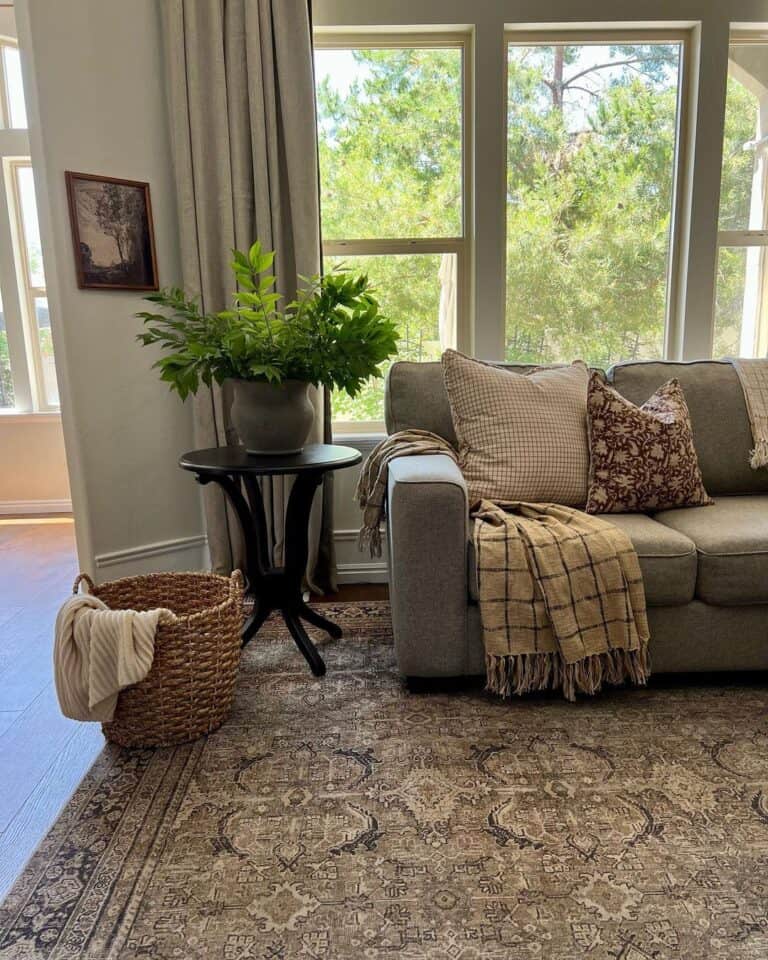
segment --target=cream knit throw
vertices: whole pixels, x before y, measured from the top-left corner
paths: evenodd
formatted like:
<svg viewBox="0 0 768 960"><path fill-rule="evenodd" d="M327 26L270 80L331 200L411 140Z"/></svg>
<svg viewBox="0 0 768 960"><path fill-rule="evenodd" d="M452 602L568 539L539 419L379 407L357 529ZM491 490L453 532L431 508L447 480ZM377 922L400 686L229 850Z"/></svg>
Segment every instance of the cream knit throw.
<svg viewBox="0 0 768 960"><path fill-rule="evenodd" d="M64 715L77 720L105 722L112 719L120 690L145 678L153 663L156 629L162 615L173 617L171 611L160 609L144 612L108 609L102 601L91 594L71 596L62 606L56 620L54 654L54 678L59 704Z"/></svg>
<svg viewBox="0 0 768 960"><path fill-rule="evenodd" d="M732 358L731 362L737 371L743 389L751 426L754 447L750 454L750 466L754 469L768 466L768 359L754 359Z"/></svg>

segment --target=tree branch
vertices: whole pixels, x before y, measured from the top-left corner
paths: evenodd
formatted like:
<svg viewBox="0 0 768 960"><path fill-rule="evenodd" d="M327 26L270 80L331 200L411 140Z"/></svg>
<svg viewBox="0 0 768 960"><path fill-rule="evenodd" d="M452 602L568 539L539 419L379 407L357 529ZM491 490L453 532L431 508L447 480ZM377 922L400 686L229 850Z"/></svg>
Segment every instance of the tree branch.
<svg viewBox="0 0 768 960"><path fill-rule="evenodd" d="M574 81L593 72L606 69L617 66L622 66L645 62L647 58L635 58L623 60L610 61L595 65L578 72L563 82L563 87L566 88L571 85Z"/></svg>

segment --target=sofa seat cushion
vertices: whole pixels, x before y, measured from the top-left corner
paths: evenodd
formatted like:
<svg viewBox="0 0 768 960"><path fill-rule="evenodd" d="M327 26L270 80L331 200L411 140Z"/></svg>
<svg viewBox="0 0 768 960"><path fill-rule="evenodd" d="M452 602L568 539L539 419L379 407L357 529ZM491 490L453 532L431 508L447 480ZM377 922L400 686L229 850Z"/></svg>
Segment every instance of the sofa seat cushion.
<svg viewBox="0 0 768 960"><path fill-rule="evenodd" d="M664 511L656 514L654 519L669 528L685 535L695 543L698 552L697 597L708 604L731 605L768 602L768 494L718 497L714 506Z"/></svg>
<svg viewBox="0 0 768 960"><path fill-rule="evenodd" d="M647 605L652 606L686 604L694 598L697 573L697 557L695 544L689 537L642 514L619 514L602 514L599 518L613 524L625 532L631 540L637 552L643 577ZM703 513L705 508L699 508Z"/></svg>
<svg viewBox="0 0 768 960"><path fill-rule="evenodd" d="M697 572L697 557L695 544L687 537L643 514L606 514L599 518L622 529L630 538L637 552L643 576L647 605L652 606L688 604L694 597ZM470 598L476 602L478 598L478 589L474 547L470 539L468 546L468 578Z"/></svg>

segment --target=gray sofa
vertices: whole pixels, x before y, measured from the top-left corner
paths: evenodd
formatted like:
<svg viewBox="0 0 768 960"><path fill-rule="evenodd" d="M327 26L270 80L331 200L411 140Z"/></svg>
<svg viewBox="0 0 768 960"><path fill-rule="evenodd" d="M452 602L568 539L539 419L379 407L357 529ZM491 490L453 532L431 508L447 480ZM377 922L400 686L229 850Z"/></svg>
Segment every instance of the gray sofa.
<svg viewBox="0 0 768 960"><path fill-rule="evenodd" d="M753 471L747 462L752 438L741 385L731 364L717 361L679 363L651 361L620 364L608 371L608 380L625 397L640 405L664 382L676 376L682 384L691 413L695 441L705 485L715 500L715 506L671 510L649 515L605 515L632 538L643 571L650 624L652 661L654 672L768 669L768 469ZM407 677L455 677L485 672L465 482L455 463L447 455L397 458L390 464L388 526L391 600L396 657L400 672ZM456 443L439 363L398 362L391 368L386 388L386 423L389 434L407 428L426 428Z"/></svg>

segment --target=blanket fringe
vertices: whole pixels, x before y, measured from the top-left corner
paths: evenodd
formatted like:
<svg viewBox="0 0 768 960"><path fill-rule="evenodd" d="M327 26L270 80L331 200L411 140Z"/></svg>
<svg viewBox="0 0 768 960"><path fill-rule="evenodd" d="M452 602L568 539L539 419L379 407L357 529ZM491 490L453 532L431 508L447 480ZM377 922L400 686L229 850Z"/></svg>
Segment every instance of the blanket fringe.
<svg viewBox="0 0 768 960"><path fill-rule="evenodd" d="M367 549L372 558L382 557L382 534L380 525L377 521L374 525L362 525L358 534L358 549L362 552Z"/></svg>
<svg viewBox="0 0 768 960"><path fill-rule="evenodd" d="M486 655L487 690L507 698L535 691L561 689L566 699L574 702L577 692L592 695L600 691L604 683L617 686L627 682L637 686L645 686L650 675L648 644L643 642L637 650L614 649L567 664L559 652L510 655Z"/></svg>
<svg viewBox="0 0 768 960"><path fill-rule="evenodd" d="M768 466L768 439L760 439L755 442L755 447L750 454L750 465L753 469L757 469Z"/></svg>

